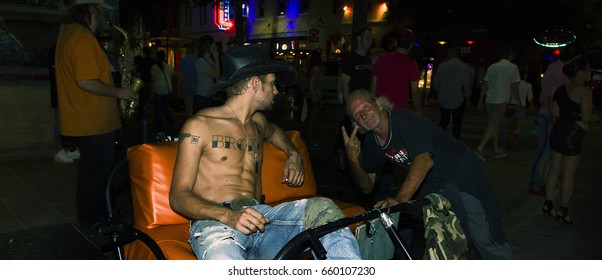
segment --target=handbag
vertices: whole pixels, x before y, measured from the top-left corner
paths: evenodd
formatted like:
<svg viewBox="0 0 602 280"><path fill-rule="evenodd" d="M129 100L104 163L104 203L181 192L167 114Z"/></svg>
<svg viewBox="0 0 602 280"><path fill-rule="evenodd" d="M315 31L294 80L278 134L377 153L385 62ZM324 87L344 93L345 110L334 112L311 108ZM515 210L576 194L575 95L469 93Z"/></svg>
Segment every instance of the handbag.
<svg viewBox="0 0 602 280"><path fill-rule="evenodd" d="M389 260L394 257L395 247L385 228L382 225L379 218L378 218L359 225L355 230L355 236L358 242L361 256L363 260ZM398 225L399 213L394 213L389 215L392 217L394 225Z"/></svg>

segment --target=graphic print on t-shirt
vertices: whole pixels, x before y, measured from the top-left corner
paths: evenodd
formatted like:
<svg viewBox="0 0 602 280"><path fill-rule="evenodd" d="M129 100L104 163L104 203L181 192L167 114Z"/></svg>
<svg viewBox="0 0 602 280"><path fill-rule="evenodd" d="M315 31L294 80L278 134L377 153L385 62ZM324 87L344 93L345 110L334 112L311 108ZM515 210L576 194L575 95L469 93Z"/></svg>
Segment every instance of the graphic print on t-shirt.
<svg viewBox="0 0 602 280"><path fill-rule="evenodd" d="M409 156L407 151L404 147L399 150L396 149L398 148L392 147L385 155L395 162L407 165L411 165L411 161L409 161Z"/></svg>

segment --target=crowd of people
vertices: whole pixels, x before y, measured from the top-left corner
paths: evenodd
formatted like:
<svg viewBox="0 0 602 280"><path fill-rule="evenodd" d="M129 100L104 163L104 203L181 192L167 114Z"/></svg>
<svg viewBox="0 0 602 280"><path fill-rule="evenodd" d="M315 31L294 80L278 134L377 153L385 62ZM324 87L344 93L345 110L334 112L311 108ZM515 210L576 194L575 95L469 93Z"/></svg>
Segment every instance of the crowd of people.
<svg viewBox="0 0 602 280"><path fill-rule="evenodd" d="M169 105L175 89L183 100L187 119L179 132L179 147L170 194L170 204L175 211L191 219L191 246L199 259L269 259L296 234L306 229L305 212L337 208L332 202L306 200L286 203L272 207L262 203L260 167L264 141L269 141L288 155L281 181L289 187L302 185L304 172L301 157L281 128L270 122L264 113L272 108L278 91L276 85L297 80L297 71L290 63L272 60L264 46L252 45L234 47L221 55L211 35L190 43L188 52L175 71L167 62L165 50L153 53L145 46L136 64L136 73L145 84L139 95L115 82L116 63L98 41L106 25L105 10L113 8L97 0L76 0L49 56L54 59L51 70L57 79L51 88L57 119L55 161L68 163L78 159L77 198L78 220L83 227L94 229L105 219L104 189L113 165L116 139L123 123L118 113L117 100L125 99L139 103L138 120L144 120L144 106L149 99L154 106L156 134L177 133ZM352 50L341 58L339 80L343 101L333 153L341 170L352 179L353 186L366 195L382 192L375 200L363 202L368 207L386 207L438 193L450 199L468 239L482 259L512 259L512 252L501 223L502 213L497 196L482 166L486 160L485 147L491 142L494 159L507 156L500 145L500 124L507 116L513 121L506 148L516 149L527 109L534 107L533 88L515 62L513 50L507 47L500 48L499 61L488 66L479 92L478 110L487 114L488 123L478 147L470 147L462 140L462 123L473 93L473 74L461 57L458 46L448 47L447 59L434 69L433 86L441 111L438 126L429 122L423 114L423 96L418 92L419 66L411 54L415 34L406 28L386 33L385 51L376 57L369 56L374 40L371 28L362 28L353 33ZM536 121L538 144L528 189L531 194L546 196L540 211L566 224L574 223L568 212L588 123L600 119L593 112L590 67L586 57L577 50L550 65L542 81L541 106ZM316 50L311 53L304 79L309 113L305 137L311 149L321 149L315 130L322 104L322 53ZM358 245L350 231L346 228L327 234L322 241L331 259L359 259ZM213 135L231 136L239 145L219 147L210 144ZM215 103L212 98L219 91L227 93L223 103ZM61 137L75 140L77 146L62 147ZM393 178L396 167L406 169L405 178ZM244 201L243 207L233 208L233 201ZM451 133L446 130L451 119L453 126ZM559 208L553 207L559 193Z"/></svg>

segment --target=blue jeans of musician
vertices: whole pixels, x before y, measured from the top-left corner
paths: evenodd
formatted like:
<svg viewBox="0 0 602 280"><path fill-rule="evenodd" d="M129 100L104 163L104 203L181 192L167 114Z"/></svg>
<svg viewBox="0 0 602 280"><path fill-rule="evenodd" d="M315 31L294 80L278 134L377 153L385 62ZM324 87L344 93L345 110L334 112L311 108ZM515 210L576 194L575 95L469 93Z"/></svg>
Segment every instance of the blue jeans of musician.
<svg viewBox="0 0 602 280"><path fill-rule="evenodd" d="M535 121L535 126L537 137L537 146L534 160L532 164L532 168L531 177L529 185L534 191L539 191L545 182L545 170L550 153L549 136L550 136L551 126L550 121L551 123L550 117L545 115L538 115Z"/></svg>
<svg viewBox="0 0 602 280"><path fill-rule="evenodd" d="M214 220L197 220L191 221L190 244L198 259L222 260L267 259L273 259L284 245L297 234L305 230L303 220L307 199L283 203L273 207L263 204L251 206L270 220L263 233L258 231L247 236L241 232ZM327 259L337 259L342 260L361 259L357 242L354 236L349 229L346 227L323 236L320 240L327 252Z"/></svg>

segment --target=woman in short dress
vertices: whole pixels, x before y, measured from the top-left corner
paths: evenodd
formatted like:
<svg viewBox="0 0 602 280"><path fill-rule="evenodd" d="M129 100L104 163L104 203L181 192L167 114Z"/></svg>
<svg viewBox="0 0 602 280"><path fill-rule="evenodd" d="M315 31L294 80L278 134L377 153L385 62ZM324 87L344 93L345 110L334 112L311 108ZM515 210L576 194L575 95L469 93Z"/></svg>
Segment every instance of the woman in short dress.
<svg viewBox="0 0 602 280"><path fill-rule="evenodd" d="M570 78L569 82L559 87L553 96L551 104L551 115L556 119L550 135L550 171L546 179L546 199L541 209L543 213L551 216L569 225L574 221L570 218L568 209L573 190L574 176L581 158L583 142L588 126L587 122L595 120L592 111L592 91L588 83L591 79L591 72L589 64L584 57L579 57L564 66L563 73ZM555 189L559 176L561 177L560 192L560 207L555 211L553 204L556 194Z"/></svg>

